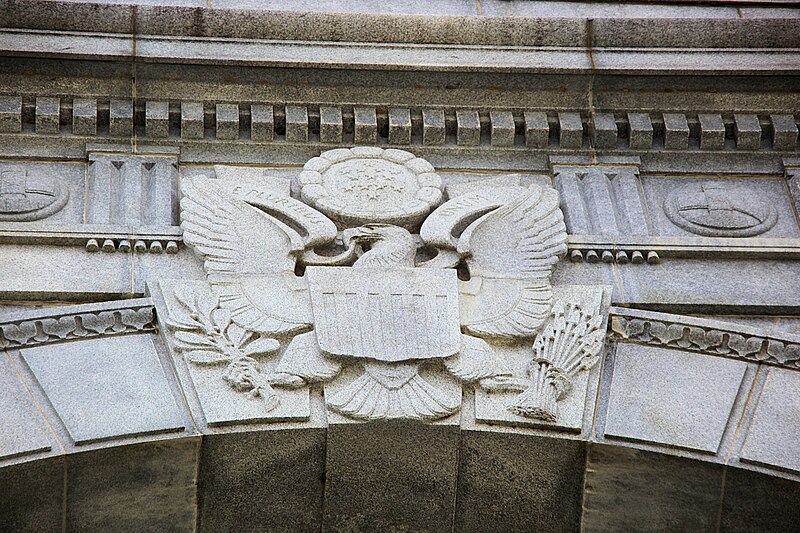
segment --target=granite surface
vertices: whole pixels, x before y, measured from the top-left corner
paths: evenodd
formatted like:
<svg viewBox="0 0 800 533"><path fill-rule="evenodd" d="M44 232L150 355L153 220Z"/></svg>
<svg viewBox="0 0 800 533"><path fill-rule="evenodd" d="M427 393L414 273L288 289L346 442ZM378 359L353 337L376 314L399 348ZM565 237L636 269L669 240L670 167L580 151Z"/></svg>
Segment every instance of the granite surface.
<svg viewBox="0 0 800 533"><path fill-rule="evenodd" d="M798 187L800 10L787 5L465 0L379 2L371 0L0 0L0 531L792 531L797 529L800 336ZM448 356L393 365L356 351L354 336L423 331L404 307L339 324L323 341L321 321L332 313L307 293L313 270L375 260L380 240L350 240L378 218L408 231L406 266L452 266L459 318L442 338L461 340ZM309 214L307 162L354 148L364 156L389 158L323 178L333 222ZM419 183L428 185L421 202L447 220L423 243L421 218L384 214ZM527 306L508 331L490 330L474 316L518 300ZM318 322L283 328L253 310L269 306L276 317L305 308ZM383 290L394 265L352 278ZM531 192L555 187L561 196L548 204L531 205ZM348 210L373 202L371 217L349 225ZM352 343L333 355L324 352L332 337L351 335ZM346 305L334 311L352 318L365 309ZM176 293L201 310L183 314ZM609 289L600 305L580 298ZM211 190L198 197L190 186L204 180ZM264 264L284 268L274 280ZM412 181L401 163L414 159Z"/></svg>

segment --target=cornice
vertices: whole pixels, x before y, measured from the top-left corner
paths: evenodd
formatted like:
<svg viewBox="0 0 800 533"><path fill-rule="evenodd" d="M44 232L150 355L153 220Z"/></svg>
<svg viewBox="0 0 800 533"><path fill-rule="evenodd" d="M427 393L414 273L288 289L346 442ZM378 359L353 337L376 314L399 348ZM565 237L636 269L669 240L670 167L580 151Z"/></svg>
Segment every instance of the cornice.
<svg viewBox="0 0 800 533"><path fill-rule="evenodd" d="M691 75L731 75L742 73L772 76L794 74L800 70L800 47L755 48L718 46L695 47L631 46L534 46L524 45L440 43L393 43L290 40L194 36L130 35L124 34L5 28L0 33L0 53L12 57L132 61L175 64L372 70L431 71L586 74ZM800 28L791 28L787 31L800 32Z"/></svg>

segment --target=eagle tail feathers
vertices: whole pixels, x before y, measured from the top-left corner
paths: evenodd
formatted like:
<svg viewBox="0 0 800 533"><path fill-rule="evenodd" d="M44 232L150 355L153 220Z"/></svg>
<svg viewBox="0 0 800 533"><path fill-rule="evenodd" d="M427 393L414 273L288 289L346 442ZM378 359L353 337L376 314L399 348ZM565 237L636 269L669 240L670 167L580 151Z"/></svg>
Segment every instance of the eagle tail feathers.
<svg viewBox="0 0 800 533"><path fill-rule="evenodd" d="M402 379L398 380L398 366L407 366L370 362L365 365L365 373L326 400L330 408L343 415L362 420L381 420L403 418L423 420L434 420L448 416L456 412L460 407L460 397L454 397L423 378L416 372L416 366Z"/></svg>

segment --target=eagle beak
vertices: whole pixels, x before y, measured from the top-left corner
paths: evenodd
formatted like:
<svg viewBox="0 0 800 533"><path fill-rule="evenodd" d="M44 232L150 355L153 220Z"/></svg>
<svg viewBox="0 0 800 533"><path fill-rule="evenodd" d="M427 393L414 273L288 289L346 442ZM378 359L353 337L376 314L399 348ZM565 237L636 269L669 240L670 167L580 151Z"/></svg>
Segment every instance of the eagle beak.
<svg viewBox="0 0 800 533"><path fill-rule="evenodd" d="M347 247L355 238L359 241L368 241L373 240L379 235L373 229L367 226L362 226L355 228L349 228L343 231L342 238L344 243Z"/></svg>

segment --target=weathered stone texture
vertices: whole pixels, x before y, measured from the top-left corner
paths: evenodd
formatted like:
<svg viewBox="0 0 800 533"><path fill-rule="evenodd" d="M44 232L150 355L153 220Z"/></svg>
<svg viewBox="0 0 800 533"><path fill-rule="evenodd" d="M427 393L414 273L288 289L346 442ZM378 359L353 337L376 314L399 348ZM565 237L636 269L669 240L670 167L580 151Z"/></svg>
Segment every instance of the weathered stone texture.
<svg viewBox="0 0 800 533"><path fill-rule="evenodd" d="M136 336L104 338L72 343L22 349L22 356L76 443L83 444L127 436L183 430L183 423L149 334ZM95 413L87 418L87 413Z"/></svg>
<svg viewBox="0 0 800 533"><path fill-rule="evenodd" d="M710 356L687 354L683 352L620 343L616 349L608 415L605 428L605 436L693 449L715 454L719 448L723 433L730 418L732 406L742 384L746 363Z"/></svg>
<svg viewBox="0 0 800 533"><path fill-rule="evenodd" d="M323 524L323 494L327 476L325 468L325 430L320 428L311 429L273 430L210 435L204 438L199 469L199 482L202 489L199 498L199 532L217 532L233 528L247 530L265 530L278 532L321 531Z"/></svg>

